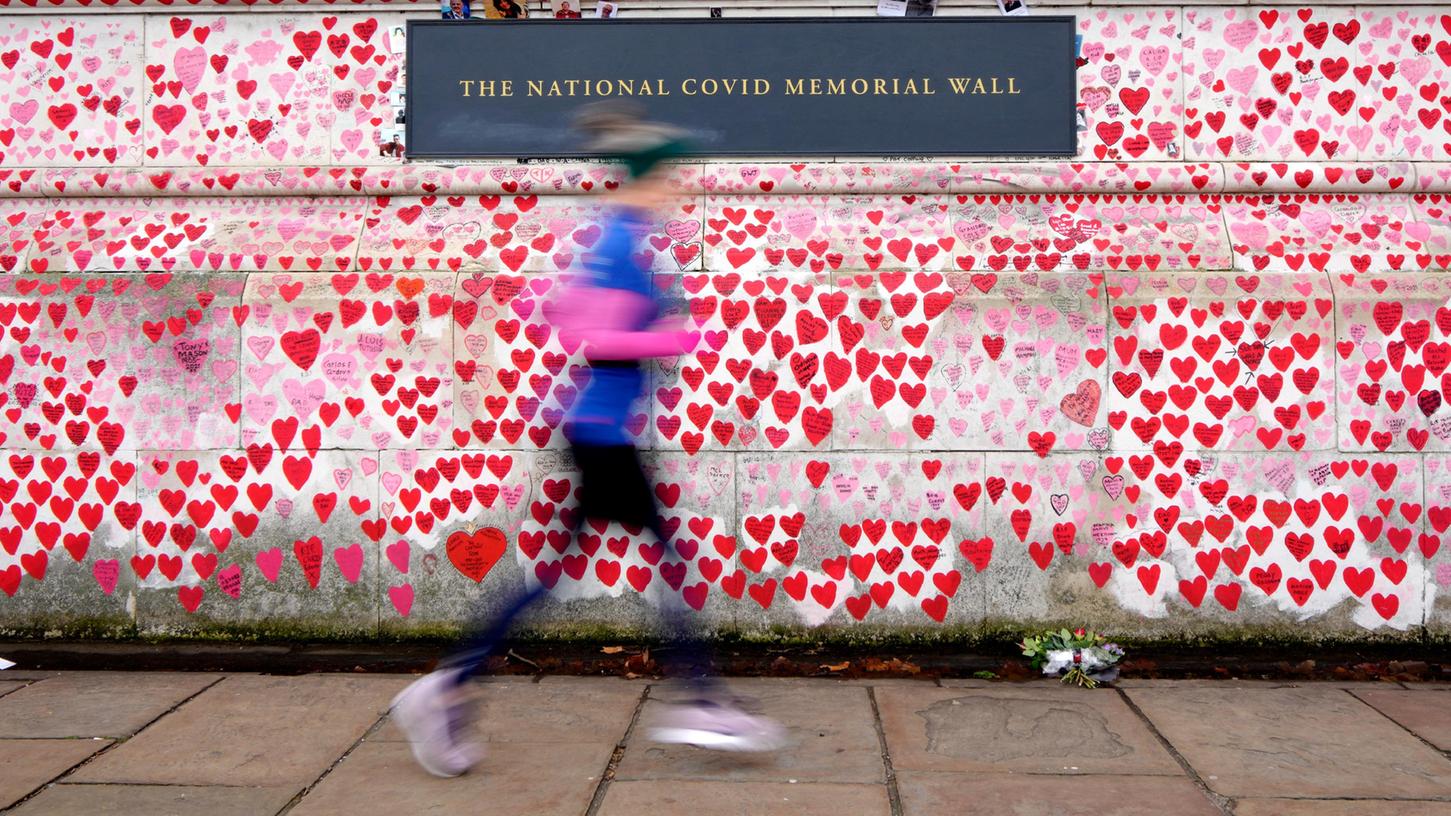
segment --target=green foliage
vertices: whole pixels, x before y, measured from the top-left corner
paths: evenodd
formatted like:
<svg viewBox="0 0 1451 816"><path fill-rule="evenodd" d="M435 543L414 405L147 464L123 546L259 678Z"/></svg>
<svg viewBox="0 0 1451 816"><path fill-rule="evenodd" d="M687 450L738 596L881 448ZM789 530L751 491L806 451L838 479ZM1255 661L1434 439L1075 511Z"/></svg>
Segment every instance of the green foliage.
<svg viewBox="0 0 1451 816"><path fill-rule="evenodd" d="M1086 670L1077 661L1062 674L1062 682L1071 683L1090 688L1096 687L1099 681L1094 675L1112 669L1124 654L1123 649L1095 631L1082 628L1073 631L1063 628L1056 630L1050 630L1036 636L1025 637L1019 645L1023 655L1029 659L1033 668L1040 670L1050 662L1050 652L1069 651L1079 653L1092 668Z"/></svg>

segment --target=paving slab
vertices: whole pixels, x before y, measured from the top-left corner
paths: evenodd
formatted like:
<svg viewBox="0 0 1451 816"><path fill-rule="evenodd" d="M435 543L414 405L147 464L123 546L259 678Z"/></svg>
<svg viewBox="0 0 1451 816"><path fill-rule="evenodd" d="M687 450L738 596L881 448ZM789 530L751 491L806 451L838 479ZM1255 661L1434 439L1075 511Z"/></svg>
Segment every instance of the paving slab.
<svg viewBox="0 0 1451 816"><path fill-rule="evenodd" d="M163 784L269 786L305 785L318 777L381 717L395 693L407 683L407 677L359 677L348 675L316 675L299 677L229 676L78 774L75 781Z"/></svg>
<svg viewBox="0 0 1451 816"><path fill-rule="evenodd" d="M885 785L851 784L731 782L662 780L613 782L603 800L599 816L640 816L644 814L688 814L695 816L882 816L892 813Z"/></svg>
<svg viewBox="0 0 1451 816"><path fill-rule="evenodd" d="M406 743L368 740L360 745L290 811L290 816L348 816L482 813L539 816L578 816L586 811L616 745L612 742L568 743L510 743L506 750L491 751L479 766L463 777L445 780L431 776L417 766Z"/></svg>
<svg viewBox="0 0 1451 816"><path fill-rule="evenodd" d="M15 810L11 816L64 816L68 814L143 814L151 816L275 816L296 794L300 788L210 787L181 786L59 784L51 786Z"/></svg>
<svg viewBox="0 0 1451 816"><path fill-rule="evenodd" d="M741 754L710 751L691 747L655 744L648 739L648 730L666 711L667 700L679 698L679 693L662 686L662 698L657 698L654 686L615 775L618 780L707 779L726 781L746 781L878 783L885 780L885 770L867 688L842 685L820 686L797 683L760 682L730 686L751 698L748 708L780 722L787 730L787 746L773 753Z"/></svg>
<svg viewBox="0 0 1451 816"><path fill-rule="evenodd" d="M644 684L616 683L608 679L557 678L576 682L534 683L527 679L481 684L471 694L477 701L476 739L487 742L572 742L623 739L646 688ZM389 741L405 741L403 733L391 723L376 733L374 739Z"/></svg>
<svg viewBox="0 0 1451 816"><path fill-rule="evenodd" d="M904 816L924 816L964 812L964 803L972 803L965 811L987 814L1010 814L1014 816L1193 816L1219 816L1220 812L1191 781L1184 778L1141 776L1063 776L988 774L955 774L907 772L897 775Z"/></svg>
<svg viewBox="0 0 1451 816"><path fill-rule="evenodd" d="M25 687L27 683L20 681L14 681L10 682L0 682L0 698L21 688Z"/></svg>
<svg viewBox="0 0 1451 816"><path fill-rule="evenodd" d="M1259 799L1241 799L1236 802L1235 816L1451 816L1451 802L1363 800Z"/></svg>
<svg viewBox="0 0 1451 816"><path fill-rule="evenodd" d="M220 679L220 675L208 674L96 672L75 672L63 674L31 684L0 699L0 738L121 737L130 736L174 706Z"/></svg>
<svg viewBox="0 0 1451 816"><path fill-rule="evenodd" d="M1309 687L1252 691L1210 688L1130 689L1125 692L1214 791L1228 797L1421 798L1451 796L1451 762L1347 692L1338 689Z"/></svg>
<svg viewBox="0 0 1451 816"><path fill-rule="evenodd" d="M876 697L894 767L899 770L1087 774L1177 774L1183 771L1133 712L1113 690L1089 690L1055 684L1029 684L1022 687L1005 686L977 689L922 689L916 692L890 688L877 690Z"/></svg>
<svg viewBox="0 0 1451 816"><path fill-rule="evenodd" d="M1443 751L1451 750L1451 708L1445 695L1434 691L1385 689L1381 690L1355 690L1356 696L1405 728Z"/></svg>
<svg viewBox="0 0 1451 816"><path fill-rule="evenodd" d="M0 805L0 809L10 806L57 777L92 754L105 748L111 742L103 740L34 740L0 740Z"/></svg>

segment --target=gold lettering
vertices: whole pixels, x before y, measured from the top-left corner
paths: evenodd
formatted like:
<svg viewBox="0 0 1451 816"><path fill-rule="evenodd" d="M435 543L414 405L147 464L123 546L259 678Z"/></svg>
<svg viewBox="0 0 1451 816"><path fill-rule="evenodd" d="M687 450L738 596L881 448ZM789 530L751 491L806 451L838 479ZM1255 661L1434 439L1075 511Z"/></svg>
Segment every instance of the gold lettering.
<svg viewBox="0 0 1451 816"><path fill-rule="evenodd" d="M846 79L829 79L827 83L828 87L828 93L842 95L846 93Z"/></svg>
<svg viewBox="0 0 1451 816"><path fill-rule="evenodd" d="M991 95L1001 95L1002 93L999 87L999 78L995 76L991 78Z"/></svg>
<svg viewBox="0 0 1451 816"><path fill-rule="evenodd" d="M526 80L528 88L528 96L541 96L544 94L542 81L530 80Z"/></svg>
<svg viewBox="0 0 1451 816"><path fill-rule="evenodd" d="M616 81L618 86L618 93L621 95L634 95L634 80L622 79Z"/></svg>
<svg viewBox="0 0 1451 816"><path fill-rule="evenodd" d="M769 80L761 79L754 79L754 93L757 95L765 95L770 93L771 85Z"/></svg>
<svg viewBox="0 0 1451 816"><path fill-rule="evenodd" d="M805 95L805 80L800 78L795 79L786 79L786 93L790 95Z"/></svg>
<svg viewBox="0 0 1451 816"><path fill-rule="evenodd" d="M475 82L472 80L459 80L458 84L464 87L462 96L466 98L470 97L470 86Z"/></svg>
<svg viewBox="0 0 1451 816"><path fill-rule="evenodd" d="M882 95L886 93L886 80L883 78L876 78L873 83L874 88L873 92L877 95Z"/></svg>
<svg viewBox="0 0 1451 816"><path fill-rule="evenodd" d="M1020 90L1016 89L1015 85L1016 77L1008 77L1008 95L1017 95L1021 93Z"/></svg>
<svg viewBox="0 0 1451 816"><path fill-rule="evenodd" d="M966 92L966 88L971 79L970 77L949 77L948 80L953 92L957 94L962 94Z"/></svg>
<svg viewBox="0 0 1451 816"><path fill-rule="evenodd" d="M973 94L986 94L985 85L982 78L978 78L974 87Z"/></svg>
<svg viewBox="0 0 1451 816"><path fill-rule="evenodd" d="M931 81L930 77L923 77L923 95L935 95L936 92L931 89Z"/></svg>
<svg viewBox="0 0 1451 816"><path fill-rule="evenodd" d="M568 87L568 91L567 95L571 97L575 96L576 90L576 86L580 80L570 79L565 81L566 86Z"/></svg>
<svg viewBox="0 0 1451 816"><path fill-rule="evenodd" d="M681 82L681 90L686 95L697 95L697 91L692 89L698 85L699 81L694 78L687 78Z"/></svg>
<svg viewBox="0 0 1451 816"><path fill-rule="evenodd" d="M865 78L858 78L851 81L851 87L852 93L859 95L863 95L867 93L869 88L869 84Z"/></svg>
<svg viewBox="0 0 1451 816"><path fill-rule="evenodd" d="M613 82L609 80L597 80L595 84L595 95L608 96L613 94L614 88Z"/></svg>

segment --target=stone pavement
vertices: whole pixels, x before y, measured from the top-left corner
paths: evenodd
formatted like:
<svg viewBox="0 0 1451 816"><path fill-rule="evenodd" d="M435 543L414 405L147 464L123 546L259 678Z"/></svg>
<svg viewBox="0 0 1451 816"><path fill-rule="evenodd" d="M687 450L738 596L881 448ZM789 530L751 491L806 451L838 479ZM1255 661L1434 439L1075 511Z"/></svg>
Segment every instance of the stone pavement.
<svg viewBox="0 0 1451 816"><path fill-rule="evenodd" d="M651 816L870 816L978 813L1012 816L1215 816L1431 816L1451 813L1451 685L1124 680L1117 689L1081 690L1047 682L733 680L734 688L790 727L790 747L767 756L730 755L650 744L645 728L674 690L660 683L609 678L489 678L478 685L489 757L476 772L458 780L435 780L416 768L384 709L408 676L347 674L54 673L10 671L0 675L0 813L24 816L87 814L274 816L449 814Z"/></svg>

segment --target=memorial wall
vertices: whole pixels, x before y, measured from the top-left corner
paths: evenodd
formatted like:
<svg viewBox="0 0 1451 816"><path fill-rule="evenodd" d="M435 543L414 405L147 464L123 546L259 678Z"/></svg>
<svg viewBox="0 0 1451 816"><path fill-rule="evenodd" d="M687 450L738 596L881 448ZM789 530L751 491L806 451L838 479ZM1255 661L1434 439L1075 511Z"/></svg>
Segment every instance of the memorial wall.
<svg viewBox="0 0 1451 816"><path fill-rule="evenodd" d="M1073 155L947 155L935 149L690 158L675 171L682 195L639 249L674 312L704 332L693 355L656 362L630 428L646 450L667 527L688 564L637 531L593 527L570 549L574 488L561 423L588 378L576 342L543 319L543 305L600 239L601 198L621 179L617 169L574 159L413 158L408 122L407 21L438 18L436 4L0 1L0 628L4 633L389 638L439 633L535 582L555 591L530 624L542 631L600 636L633 632L676 595L719 631L748 635L1006 637L1045 623L1086 625L1124 638L1442 638L1451 622L1451 166L1451 16L1443 6L1035 6L1030 15L1074 18ZM707 11L622 5L613 24ZM560 58L543 47L518 73L553 79ZM921 145L942 145L964 126L945 113L941 130L922 122ZM998 9L945 6L915 30ZM498 150L538 158L550 147L523 137ZM792 102L783 85L765 103L780 117ZM810 9L817 16L873 14L865 7ZM561 21L523 23L544 40ZM727 22L765 13L726 6Z"/></svg>

